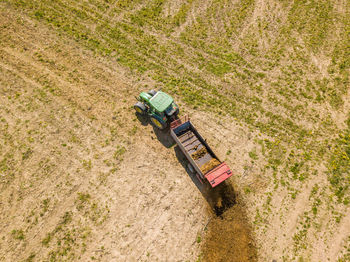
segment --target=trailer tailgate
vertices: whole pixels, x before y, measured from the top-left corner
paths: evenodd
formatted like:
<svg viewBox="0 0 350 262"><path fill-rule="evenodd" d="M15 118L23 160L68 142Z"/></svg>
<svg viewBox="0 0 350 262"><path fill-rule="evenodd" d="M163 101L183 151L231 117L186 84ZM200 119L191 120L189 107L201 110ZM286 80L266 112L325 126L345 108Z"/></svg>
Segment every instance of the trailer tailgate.
<svg viewBox="0 0 350 262"><path fill-rule="evenodd" d="M233 175L230 169L225 162L222 162L221 164L212 170L205 174L206 179L207 179L212 187L214 187L218 185L222 182Z"/></svg>

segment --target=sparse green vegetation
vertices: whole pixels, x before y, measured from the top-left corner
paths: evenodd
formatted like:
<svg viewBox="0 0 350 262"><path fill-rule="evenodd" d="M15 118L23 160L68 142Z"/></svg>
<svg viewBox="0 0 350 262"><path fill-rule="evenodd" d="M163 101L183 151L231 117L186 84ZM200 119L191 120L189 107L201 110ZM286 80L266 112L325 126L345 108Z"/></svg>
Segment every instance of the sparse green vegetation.
<svg viewBox="0 0 350 262"><path fill-rule="evenodd" d="M350 116L347 122L349 127L345 131L341 133L335 141L335 146L332 154L330 158L328 167L329 173L328 177L336 196L337 196L339 202L344 201L345 202L349 202L350 194L350 126L349 124L350 120Z"/></svg>
<svg viewBox="0 0 350 262"><path fill-rule="evenodd" d="M201 235L198 235L196 239L196 241L198 244L201 243L202 239L201 240Z"/></svg>
<svg viewBox="0 0 350 262"><path fill-rule="evenodd" d="M255 150L249 152L249 157L254 160L257 160L258 158L258 156Z"/></svg>
<svg viewBox="0 0 350 262"><path fill-rule="evenodd" d="M10 235L13 242L25 243L37 228L57 215L57 224L43 230L43 234L37 243L43 250L35 253L24 250L22 260L67 260L100 259L100 253L84 254L91 238L110 217L110 207L115 205L123 191L114 189L115 184L131 183L129 179L138 180L135 174L126 174L120 171L122 161L139 162L134 149L146 133L136 118L131 120L130 108L133 97L142 88L160 88L174 96L185 112L200 111L228 124L215 126L214 120L208 123L224 133L213 131L216 140L223 142L222 151L236 175L236 182L253 213L250 217L259 236L286 228L293 236L280 236L275 240L258 239L262 245L271 245L271 252L282 252L284 261L306 260L313 252L312 243L323 240L326 247L332 240L332 235L321 235L329 229L337 229L348 215L350 199L350 125L348 95L350 61L349 4L345 1L265 1L243 0L236 1L160 0L140 1L122 0L114 1L94 0L90 1L4 0L0 5L5 12L1 13L0 70L0 128L0 186L4 196L0 200L5 204L0 213L7 219L6 207L11 209L15 215L23 215L24 226L17 221ZM140 210L146 210L155 200L146 188L134 187L134 191L143 195L142 199L133 200ZM249 130L249 142L242 144L246 137L232 135L236 130L227 130L230 122L234 122L245 130ZM347 245L338 261L346 261L349 256ZM288 221L290 212L294 214L292 222L299 225L295 231ZM126 87L116 81L120 75L129 81ZM164 175L152 177L156 184L163 184ZM163 191L153 185L152 190L163 197ZM18 252L19 247L4 251L9 254ZM144 163L137 163L138 172L143 171ZM170 191L179 187L177 177ZM102 196L98 193L111 190L111 195ZM31 210L13 210L20 205ZM289 243L282 251L278 243ZM206 239L196 236L197 244ZM239 170L244 170L245 174L239 177ZM124 251L133 252L128 245ZM122 229L131 230L133 224ZM124 237L124 233L118 232L118 237ZM9 246L0 241L0 246ZM148 147L154 148L148 140Z"/></svg>
<svg viewBox="0 0 350 262"><path fill-rule="evenodd" d="M46 246L48 246L48 245L51 240L52 234L48 233L50 234L46 234L48 235L42 240L42 244Z"/></svg>
<svg viewBox="0 0 350 262"><path fill-rule="evenodd" d="M31 253L25 261L26 262L33 262L35 257L35 253Z"/></svg>
<svg viewBox="0 0 350 262"><path fill-rule="evenodd" d="M24 240L25 236L23 230L21 229L17 230L15 229L11 231L11 234L14 239L19 240Z"/></svg>

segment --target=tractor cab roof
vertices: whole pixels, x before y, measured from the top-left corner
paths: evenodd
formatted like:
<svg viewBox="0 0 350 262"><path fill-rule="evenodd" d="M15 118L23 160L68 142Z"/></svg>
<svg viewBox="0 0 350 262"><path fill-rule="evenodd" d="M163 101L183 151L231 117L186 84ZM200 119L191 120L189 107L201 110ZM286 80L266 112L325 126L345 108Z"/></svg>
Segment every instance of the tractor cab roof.
<svg viewBox="0 0 350 262"><path fill-rule="evenodd" d="M173 102L174 101L172 97L165 93L161 91L158 91L150 100L150 102L151 106L155 108L158 112L164 112Z"/></svg>

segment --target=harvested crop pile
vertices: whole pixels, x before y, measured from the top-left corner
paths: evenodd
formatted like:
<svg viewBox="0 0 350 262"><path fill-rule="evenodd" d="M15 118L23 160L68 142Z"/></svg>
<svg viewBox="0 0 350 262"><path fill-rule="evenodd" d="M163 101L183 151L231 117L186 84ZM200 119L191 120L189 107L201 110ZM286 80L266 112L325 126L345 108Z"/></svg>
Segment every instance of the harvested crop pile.
<svg viewBox="0 0 350 262"><path fill-rule="evenodd" d="M206 148L204 147L202 147L202 148L196 151L192 154L192 158L195 160L196 160L204 156L207 152Z"/></svg>
<svg viewBox="0 0 350 262"><path fill-rule="evenodd" d="M216 159L214 158L204 164L200 167L201 171L205 174L206 173L212 169L220 164L220 162ZM196 151L191 155L194 160L197 160L204 156L208 153L207 149L204 147L202 147L202 148Z"/></svg>
<svg viewBox="0 0 350 262"><path fill-rule="evenodd" d="M220 164L220 163L217 159L213 158L211 160L206 163L200 168L201 170L204 174L206 173Z"/></svg>
<svg viewBox="0 0 350 262"><path fill-rule="evenodd" d="M213 217L208 225L208 229L203 246L203 261L212 261L251 262L257 261L255 246L250 234L250 228L247 223L247 219L241 206L236 205L229 209L220 217Z"/></svg>

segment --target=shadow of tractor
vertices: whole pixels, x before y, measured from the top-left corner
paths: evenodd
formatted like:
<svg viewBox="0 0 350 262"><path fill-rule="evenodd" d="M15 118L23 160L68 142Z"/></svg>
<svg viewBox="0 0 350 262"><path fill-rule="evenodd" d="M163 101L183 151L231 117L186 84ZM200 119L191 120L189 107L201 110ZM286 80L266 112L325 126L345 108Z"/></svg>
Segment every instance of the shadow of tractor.
<svg viewBox="0 0 350 262"><path fill-rule="evenodd" d="M166 129L161 130L155 126L153 124L148 116L149 115L142 115L135 113L136 116L140 122L143 126L146 126L150 124L153 128L153 132L154 132L157 138L162 144L164 146L167 148L168 148L172 147L175 143L171 136L170 135L170 129L169 125Z"/></svg>

